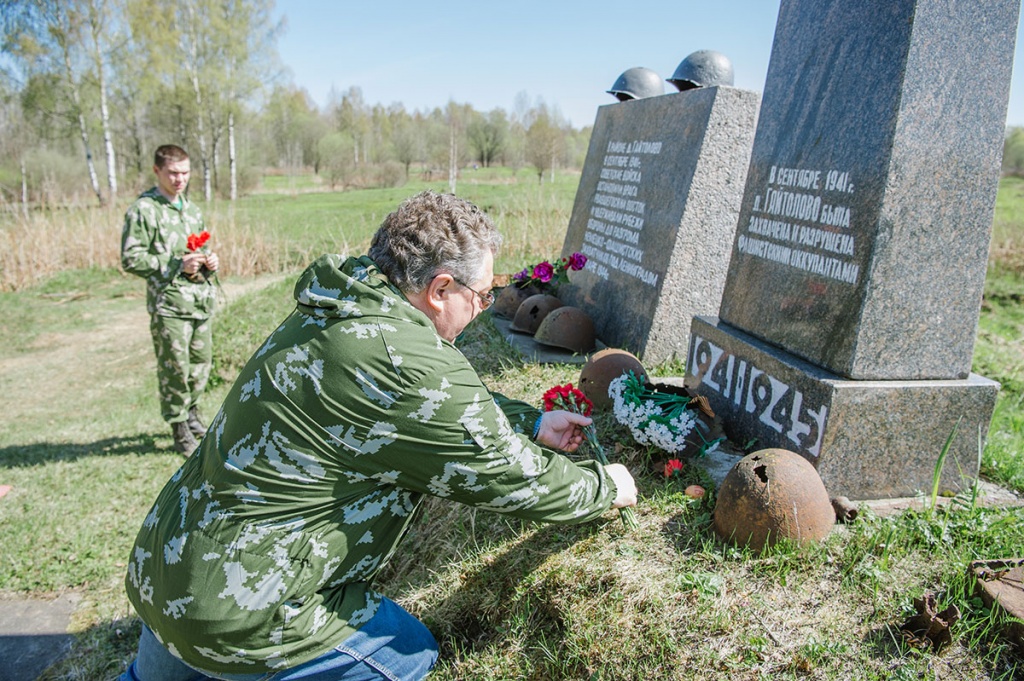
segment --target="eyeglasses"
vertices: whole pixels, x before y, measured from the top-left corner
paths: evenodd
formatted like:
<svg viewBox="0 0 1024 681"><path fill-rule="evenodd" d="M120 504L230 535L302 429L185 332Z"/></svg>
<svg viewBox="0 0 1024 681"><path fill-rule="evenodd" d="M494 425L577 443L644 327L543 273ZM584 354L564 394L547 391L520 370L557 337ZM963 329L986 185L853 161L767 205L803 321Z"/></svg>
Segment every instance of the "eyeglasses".
<svg viewBox="0 0 1024 681"><path fill-rule="evenodd" d="M487 310L495 301L495 296L489 292L485 294L474 289L468 285L453 277L453 280L460 285L468 289L479 297L481 301L481 310Z"/></svg>

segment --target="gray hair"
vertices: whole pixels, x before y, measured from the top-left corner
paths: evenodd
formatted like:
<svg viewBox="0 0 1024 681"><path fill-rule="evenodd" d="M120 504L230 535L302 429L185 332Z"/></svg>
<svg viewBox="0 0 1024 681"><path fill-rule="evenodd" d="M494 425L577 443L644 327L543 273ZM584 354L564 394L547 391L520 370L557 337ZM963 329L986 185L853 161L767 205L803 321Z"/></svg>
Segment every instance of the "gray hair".
<svg viewBox="0 0 1024 681"><path fill-rule="evenodd" d="M453 195L425 191L408 199L386 217L372 239L368 255L395 286L406 292L419 293L440 273L447 273L463 284L475 282L482 275L483 261L486 252L496 253L501 244L501 237L492 221L476 205Z"/></svg>

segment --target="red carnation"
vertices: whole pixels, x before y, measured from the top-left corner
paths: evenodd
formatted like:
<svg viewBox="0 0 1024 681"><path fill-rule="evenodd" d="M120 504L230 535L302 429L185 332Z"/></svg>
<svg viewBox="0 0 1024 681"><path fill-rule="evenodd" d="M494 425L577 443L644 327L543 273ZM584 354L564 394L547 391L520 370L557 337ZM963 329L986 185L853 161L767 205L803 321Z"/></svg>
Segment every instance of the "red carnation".
<svg viewBox="0 0 1024 681"><path fill-rule="evenodd" d="M578 389L570 383L562 386L555 386L546 391L543 396L544 411L563 410L588 416L592 413L593 403ZM603 448L598 441L595 425L592 423L582 428L584 436L590 448L595 459L604 465L608 465L608 460ZM639 527L633 508L619 508L619 515L626 527L632 529Z"/></svg>
<svg viewBox="0 0 1024 681"><path fill-rule="evenodd" d="M187 240L187 247L190 251L194 252L202 248L209 239L210 235L208 231L205 230L198 234L199 235L193 233L188 235Z"/></svg>
<svg viewBox="0 0 1024 681"><path fill-rule="evenodd" d="M683 463L678 459L671 459L664 465L664 477L671 477L677 473L681 473L683 469Z"/></svg>
<svg viewBox="0 0 1024 681"><path fill-rule="evenodd" d="M544 411L549 411L560 409L581 414L589 417L593 408L592 402L578 389L569 383L563 386L555 386L543 394Z"/></svg>

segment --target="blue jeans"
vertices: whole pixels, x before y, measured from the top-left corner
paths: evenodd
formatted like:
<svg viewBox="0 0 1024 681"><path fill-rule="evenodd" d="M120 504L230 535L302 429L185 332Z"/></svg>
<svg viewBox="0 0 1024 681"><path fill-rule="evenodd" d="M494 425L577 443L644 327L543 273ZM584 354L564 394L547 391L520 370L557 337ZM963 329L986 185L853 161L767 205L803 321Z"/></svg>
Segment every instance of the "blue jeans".
<svg viewBox="0 0 1024 681"><path fill-rule="evenodd" d="M355 633L326 654L291 669L255 674L214 674L197 671L170 654L147 627L143 626L137 658L118 681L205 681L211 679L226 681L387 681L411 680L424 678L436 662L438 654L437 643L427 628L393 601L383 598L377 613Z"/></svg>

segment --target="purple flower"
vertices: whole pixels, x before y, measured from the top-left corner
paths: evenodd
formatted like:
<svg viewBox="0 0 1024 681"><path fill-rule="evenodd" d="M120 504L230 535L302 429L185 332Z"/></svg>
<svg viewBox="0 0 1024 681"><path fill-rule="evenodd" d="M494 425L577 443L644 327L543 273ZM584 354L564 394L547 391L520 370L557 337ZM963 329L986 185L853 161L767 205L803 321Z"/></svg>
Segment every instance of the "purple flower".
<svg viewBox="0 0 1024 681"><path fill-rule="evenodd" d="M575 252L569 257L569 268L576 271L583 269L587 262L587 257L581 253Z"/></svg>
<svg viewBox="0 0 1024 681"><path fill-rule="evenodd" d="M518 282L519 281L526 281L529 277L528 269L524 268L523 270L513 276L513 280Z"/></svg>
<svg viewBox="0 0 1024 681"><path fill-rule="evenodd" d="M533 278L545 283L549 282L552 278L554 274L554 270L552 266L547 260L534 266L532 276Z"/></svg>

